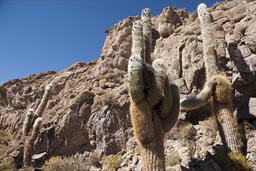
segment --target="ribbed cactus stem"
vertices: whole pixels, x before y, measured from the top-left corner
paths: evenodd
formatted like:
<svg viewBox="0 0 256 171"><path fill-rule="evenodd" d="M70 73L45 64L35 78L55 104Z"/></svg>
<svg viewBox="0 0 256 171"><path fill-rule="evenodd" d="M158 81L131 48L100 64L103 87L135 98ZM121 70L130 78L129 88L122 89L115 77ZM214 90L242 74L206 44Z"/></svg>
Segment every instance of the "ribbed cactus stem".
<svg viewBox="0 0 256 171"><path fill-rule="evenodd" d="M137 21L133 23L132 30L132 47L131 52L132 50L132 55L137 56L143 57L144 55L144 47L143 32L143 28L141 22L142 21Z"/></svg>
<svg viewBox="0 0 256 171"><path fill-rule="evenodd" d="M46 86L45 91L42 98L40 103L38 107L35 112L35 116L37 117L41 117L44 110L47 104L50 94L51 88L54 86L52 85L54 84L50 83Z"/></svg>
<svg viewBox="0 0 256 171"><path fill-rule="evenodd" d="M32 123L33 115L33 109L29 109L26 114L25 120L23 126L23 135L27 136L29 132L30 128L32 124L31 121Z"/></svg>
<svg viewBox="0 0 256 171"><path fill-rule="evenodd" d="M151 27L152 29L151 18L151 12L149 8L146 8L142 10L141 20L143 25L143 33L145 48L143 59L144 59L144 63L152 64L150 63L152 63L151 55L152 39L152 34Z"/></svg>
<svg viewBox="0 0 256 171"><path fill-rule="evenodd" d="M198 15L201 25L201 33L203 41L203 48L205 68L206 72L206 76L207 80L212 76L218 74L218 69L216 52L215 49L216 49L215 44L214 38L211 26L211 17L208 11L207 12L207 7L206 5L202 3L203 4L198 5L197 12L198 10Z"/></svg>
<svg viewBox="0 0 256 171"><path fill-rule="evenodd" d="M232 151L235 152L241 152L240 145L241 147L241 143L239 139L237 123L235 119L232 114L232 111L224 106L219 104L219 113L217 114L218 116L218 122L221 124L218 126L222 127L223 132L221 133L224 134L224 137L226 138L221 140L225 143L223 144Z"/></svg>
<svg viewBox="0 0 256 171"><path fill-rule="evenodd" d="M40 117L36 119L34 124L33 127L32 131L31 136L27 136L25 137L24 152L24 159L23 157L24 166L31 166L32 164L32 156L34 153L34 143L35 141L38 137L40 132L40 128L42 123L42 118Z"/></svg>
<svg viewBox="0 0 256 171"><path fill-rule="evenodd" d="M143 147L141 150L141 155L143 158L142 165L143 171L165 171L165 164L164 149L163 140L158 140L160 141L154 141L147 145L143 146ZM159 144L160 143L162 144Z"/></svg>

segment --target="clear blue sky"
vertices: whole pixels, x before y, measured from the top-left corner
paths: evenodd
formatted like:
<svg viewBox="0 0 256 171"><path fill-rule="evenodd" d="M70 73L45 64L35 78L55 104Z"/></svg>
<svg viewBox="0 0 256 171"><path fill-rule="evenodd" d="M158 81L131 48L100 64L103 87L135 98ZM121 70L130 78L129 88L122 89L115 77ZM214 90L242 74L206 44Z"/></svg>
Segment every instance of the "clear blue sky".
<svg viewBox="0 0 256 171"><path fill-rule="evenodd" d="M119 21L130 16L140 15L142 9L147 7L151 8L152 16L159 15L163 8L169 6L173 6L177 8L185 8L189 11L195 11L198 4L203 2L211 7L217 0L135 0L0 0L0 84L8 80L16 78L22 78L34 73L45 72L51 70L60 71L78 61L87 62L97 59L100 55L101 49L106 37L104 30L110 28Z"/></svg>

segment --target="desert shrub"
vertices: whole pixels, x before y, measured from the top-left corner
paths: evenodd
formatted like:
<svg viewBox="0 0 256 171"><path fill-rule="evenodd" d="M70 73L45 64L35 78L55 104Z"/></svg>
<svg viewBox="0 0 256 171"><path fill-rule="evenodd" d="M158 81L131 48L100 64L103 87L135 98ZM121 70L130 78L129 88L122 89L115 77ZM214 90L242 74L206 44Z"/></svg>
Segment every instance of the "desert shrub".
<svg viewBox="0 0 256 171"><path fill-rule="evenodd" d="M112 105L114 102L114 97L113 93L109 92L110 93L106 93L102 95L101 96L101 102L102 106L108 105Z"/></svg>
<svg viewBox="0 0 256 171"><path fill-rule="evenodd" d="M174 166L180 164L181 160L180 156L179 156L178 152L174 152L176 153L172 153L172 155L168 156L166 156L166 161L165 159L166 166L171 166L169 167Z"/></svg>
<svg viewBox="0 0 256 171"><path fill-rule="evenodd" d="M102 85L106 83L107 81L107 79L103 78L104 79L100 79L99 84Z"/></svg>
<svg viewBox="0 0 256 171"><path fill-rule="evenodd" d="M8 161L6 161L1 163L0 164L0 171L15 171L16 170L14 165L12 165L14 164Z"/></svg>
<svg viewBox="0 0 256 171"><path fill-rule="evenodd" d="M201 125L206 129L208 136L212 137L213 138L217 136L217 129L218 131L216 120L214 116L213 116L209 117L209 118L205 120L200 122Z"/></svg>
<svg viewBox="0 0 256 171"><path fill-rule="evenodd" d="M26 167L19 170L20 171L32 171L36 170L32 167Z"/></svg>
<svg viewBox="0 0 256 171"><path fill-rule="evenodd" d="M108 156L104 156L103 159L103 166L105 169L103 170L110 171L115 171L119 168L122 161L122 156L120 155L112 155Z"/></svg>
<svg viewBox="0 0 256 171"><path fill-rule="evenodd" d="M0 144L5 144L10 141L14 139L14 135L13 134L9 134L3 130L0 130Z"/></svg>
<svg viewBox="0 0 256 171"><path fill-rule="evenodd" d="M43 167L44 171L69 171L73 170L72 163L70 159L71 158L62 157L64 158L57 156L55 157L50 158L50 160L46 161Z"/></svg>
<svg viewBox="0 0 256 171"><path fill-rule="evenodd" d="M249 171L251 170L251 166L246 160L245 156L243 154L234 152L230 152L228 153L224 150L217 150L214 157L216 161L223 170L234 171Z"/></svg>
<svg viewBox="0 0 256 171"><path fill-rule="evenodd" d="M55 156L57 157L52 157L50 160L46 161L43 167L44 171L89 171L89 163L84 160L80 158L69 157L65 157Z"/></svg>
<svg viewBox="0 0 256 171"><path fill-rule="evenodd" d="M184 123L177 124L177 128L175 129L178 129L173 132L172 131L172 135L174 139L189 140L193 140L194 137L196 133L195 129L194 129L192 124L188 122L184 122Z"/></svg>
<svg viewBox="0 0 256 171"><path fill-rule="evenodd" d="M100 167L101 166L100 159L100 158L97 151L93 151L90 156L89 161L89 165L97 167Z"/></svg>

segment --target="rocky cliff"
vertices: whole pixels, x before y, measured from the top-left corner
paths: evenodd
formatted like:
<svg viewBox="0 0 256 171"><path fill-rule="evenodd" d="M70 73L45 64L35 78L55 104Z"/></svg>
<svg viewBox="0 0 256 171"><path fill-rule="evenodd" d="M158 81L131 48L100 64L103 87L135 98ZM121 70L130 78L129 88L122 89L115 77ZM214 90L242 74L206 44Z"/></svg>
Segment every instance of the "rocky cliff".
<svg viewBox="0 0 256 171"><path fill-rule="evenodd" d="M107 37L99 59L89 63L77 63L58 73L50 72L33 75L23 79L15 79L0 85L0 129L12 137L0 141L0 162L3 163L7 161L13 163L18 167L22 167L23 145L24 141L21 130L26 111L30 108L36 108L43 94L45 86L50 82L54 83L52 94L43 115L43 122L40 137L35 145L36 152L35 159L41 162L54 156L75 156L84 160L91 158L96 155L98 160L90 170L108 169L101 160L106 156L120 155L122 159L117 170L140 170L141 162L130 122L128 93L127 86L127 65L131 52L131 31L132 23L141 18L137 16L122 20L107 32ZM213 20L214 35L217 43L216 51L221 68L231 80L234 91L234 114L239 120L244 137L246 158L253 166L256 171L256 118L256 41L256 2L252 0L232 0L216 4L210 9ZM153 39L152 55L156 58L163 58L168 68L167 73L171 81L178 84L182 99L200 92L205 80L200 24L196 13L189 13L184 10L178 10L172 7L166 7L160 15L152 18L153 27L152 31ZM166 136L166 160L167 170L204 170L221 171L226 169L216 155L216 151L222 146L216 126L211 122L209 107L207 106L201 109L189 112L181 112L177 126Z"/></svg>

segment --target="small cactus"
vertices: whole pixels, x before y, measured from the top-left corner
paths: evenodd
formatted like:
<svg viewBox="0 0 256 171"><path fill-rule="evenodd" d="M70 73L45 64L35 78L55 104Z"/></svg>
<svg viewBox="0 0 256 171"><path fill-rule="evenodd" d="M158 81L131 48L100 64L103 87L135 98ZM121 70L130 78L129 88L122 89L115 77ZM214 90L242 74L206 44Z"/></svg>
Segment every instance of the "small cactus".
<svg viewBox="0 0 256 171"><path fill-rule="evenodd" d="M166 72L166 67L162 59L156 59L151 66L151 60L149 50L151 45L150 41L152 40L151 35L147 32L152 29L148 27L149 22L148 18L150 10L148 9L144 9L142 15L143 25L142 27L140 21L135 22L132 29L132 54L129 59L128 68L128 81L130 100L130 114L135 136L141 149L142 163L142 171L165 171L164 144L164 136L174 125L177 120L179 112L179 92L177 86L173 85L174 84L169 85L169 81ZM144 24L148 25L144 26Z"/></svg>

